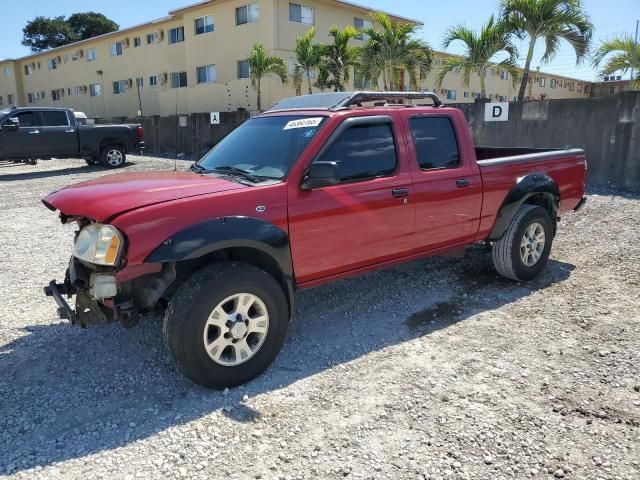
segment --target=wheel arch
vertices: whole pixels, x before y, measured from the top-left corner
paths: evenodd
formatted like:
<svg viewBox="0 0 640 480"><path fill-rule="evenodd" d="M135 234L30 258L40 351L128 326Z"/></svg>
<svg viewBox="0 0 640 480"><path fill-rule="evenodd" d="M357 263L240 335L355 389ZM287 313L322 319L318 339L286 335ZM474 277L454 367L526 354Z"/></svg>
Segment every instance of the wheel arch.
<svg viewBox="0 0 640 480"><path fill-rule="evenodd" d="M178 278L184 278L203 266L222 261L237 261L247 263L261 268L274 277L282 287L289 305L290 317L293 313L295 285L288 233L269 222L249 217L235 216L211 219L183 229L164 241L147 256L144 263L159 263L176 262L176 267L179 273Z"/></svg>
<svg viewBox="0 0 640 480"><path fill-rule="evenodd" d="M530 204L539 206L547 210L552 220L553 228L555 233L560 203L560 194L559 187L553 179L544 173L532 173L518 179L516 183L506 196L500 208L493 228L487 240L494 241L499 240L505 233L509 225L515 216L520 207L524 204Z"/></svg>

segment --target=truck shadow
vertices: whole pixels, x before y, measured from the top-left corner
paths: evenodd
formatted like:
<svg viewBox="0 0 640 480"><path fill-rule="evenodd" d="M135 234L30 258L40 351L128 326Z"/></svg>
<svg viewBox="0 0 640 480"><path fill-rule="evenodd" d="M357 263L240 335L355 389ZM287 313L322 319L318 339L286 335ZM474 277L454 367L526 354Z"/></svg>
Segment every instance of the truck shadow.
<svg viewBox="0 0 640 480"><path fill-rule="evenodd" d="M250 397L271 392L300 380L381 349L423 336L462 321L481 311L497 309L568 278L575 266L553 260L541 276L526 285L503 280L491 269L489 257L483 252L473 250L465 261L437 258L420 261L302 292L298 295L295 321L282 352L266 373L241 389L234 389L227 395L195 386L181 376L171 364L164 349L160 322L152 319L131 330L115 326L85 330L75 329L63 323L27 327L25 336L0 348L0 475L81 457L117 448L211 414L213 422L255 422L262 412L239 400L246 394Z"/></svg>
<svg viewBox="0 0 640 480"><path fill-rule="evenodd" d="M49 178L78 174L93 173L102 171L106 174L116 173L129 166L135 165L135 163L127 161L121 169L111 170L107 169L103 166L99 165L91 166L87 165L83 162L76 167L70 167L59 169L38 169L40 164L44 161L40 161L39 164L34 166L15 163L7 164L0 164L0 178L0 182L19 181ZM30 167L31 171L16 173L3 173L11 167L19 167L17 166Z"/></svg>

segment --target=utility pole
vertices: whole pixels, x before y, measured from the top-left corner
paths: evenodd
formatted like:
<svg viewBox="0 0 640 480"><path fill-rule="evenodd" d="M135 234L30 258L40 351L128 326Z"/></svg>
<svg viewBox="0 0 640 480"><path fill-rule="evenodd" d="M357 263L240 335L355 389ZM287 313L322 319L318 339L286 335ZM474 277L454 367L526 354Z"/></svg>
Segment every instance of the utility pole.
<svg viewBox="0 0 640 480"><path fill-rule="evenodd" d="M638 44L638 36L639 32L640 20L636 20L635 38L634 42L637 46ZM634 70L635 69L631 68L631 76L630 78L633 82L634 74Z"/></svg>

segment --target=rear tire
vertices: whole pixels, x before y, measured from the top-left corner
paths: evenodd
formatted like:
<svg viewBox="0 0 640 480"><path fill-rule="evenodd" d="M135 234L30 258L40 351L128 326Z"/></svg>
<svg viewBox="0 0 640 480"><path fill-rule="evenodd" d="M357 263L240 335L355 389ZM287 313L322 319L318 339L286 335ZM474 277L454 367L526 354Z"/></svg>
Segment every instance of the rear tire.
<svg viewBox="0 0 640 480"><path fill-rule="evenodd" d="M109 145L102 150L100 158L100 162L108 168L113 169L117 168L121 168L125 164L126 160L126 153L122 146L116 145Z"/></svg>
<svg viewBox="0 0 640 480"><path fill-rule="evenodd" d="M195 383L212 389L222 389L246 383L261 374L272 362L280 351L286 337L289 320L288 304L282 288L270 274L252 265L234 262L213 264L196 272L184 282L170 302L164 317L163 332L166 346L171 356L182 373Z"/></svg>
<svg viewBox="0 0 640 480"><path fill-rule="evenodd" d="M534 205L525 204L521 206L501 239L493 244L492 256L494 265L498 273L504 277L517 281L526 281L534 278L544 269L547 263L553 239L553 228L551 219L548 212L544 208Z"/></svg>

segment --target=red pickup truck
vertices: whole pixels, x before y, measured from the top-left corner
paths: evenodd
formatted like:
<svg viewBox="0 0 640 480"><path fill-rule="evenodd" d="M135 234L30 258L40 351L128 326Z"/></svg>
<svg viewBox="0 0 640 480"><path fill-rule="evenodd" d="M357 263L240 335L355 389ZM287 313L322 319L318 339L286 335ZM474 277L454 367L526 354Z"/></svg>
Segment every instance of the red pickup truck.
<svg viewBox="0 0 640 480"><path fill-rule="evenodd" d="M451 253L478 242L490 245L497 273L517 281L530 280L545 267L560 215L583 206L587 164L583 150L550 150L475 148L463 114L458 109L444 107L434 93L404 93L340 92L290 98L240 125L187 171L117 174L74 185L48 195L43 201L50 210L59 210L62 223L77 222L78 230L65 280L45 286L45 293L56 300L60 316L82 326L118 321L133 326L142 314L158 308L164 311L164 335L169 352L182 372L196 383L215 389L238 385L253 379L271 364L283 344L294 307L294 291L427 256ZM76 295L76 309L72 309L65 299Z"/></svg>

